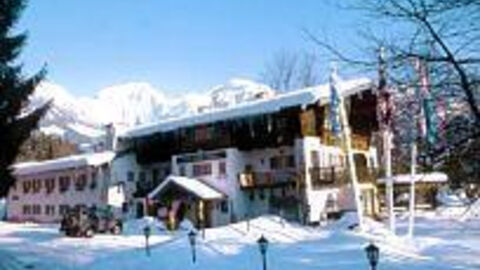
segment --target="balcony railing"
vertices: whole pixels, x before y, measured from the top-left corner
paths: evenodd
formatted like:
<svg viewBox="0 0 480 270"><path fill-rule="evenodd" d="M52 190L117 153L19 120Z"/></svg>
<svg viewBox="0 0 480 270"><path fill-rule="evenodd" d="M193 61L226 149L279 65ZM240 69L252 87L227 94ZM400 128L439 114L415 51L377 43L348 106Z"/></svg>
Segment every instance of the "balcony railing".
<svg viewBox="0 0 480 270"><path fill-rule="evenodd" d="M295 172L291 171L270 171L268 172L251 172L243 173L239 174L239 183L241 188L252 188L273 187L292 184L296 183L295 176Z"/></svg>
<svg viewBox="0 0 480 270"><path fill-rule="evenodd" d="M377 169L361 167L357 167L356 169L358 180L361 183L376 183L376 179L378 178L379 173Z"/></svg>
<svg viewBox="0 0 480 270"><path fill-rule="evenodd" d="M370 145L369 138L368 136L356 134L352 134L351 136L351 140L352 148L355 149L368 151ZM323 137L323 143L326 145L333 146L338 145L340 138L333 136L332 132L326 131Z"/></svg>
<svg viewBox="0 0 480 270"><path fill-rule="evenodd" d="M310 176L313 189L317 189L323 187L331 185L341 185L349 183L351 181L348 174L347 168L341 167L329 166L331 167L313 167L309 169ZM356 167L357 177L359 183L375 183L377 172L370 168L360 167Z"/></svg>
<svg viewBox="0 0 480 270"><path fill-rule="evenodd" d="M369 137L367 136L355 134L352 134L352 139L351 141L353 150L354 149L365 150L365 151L369 149Z"/></svg>
<svg viewBox="0 0 480 270"><path fill-rule="evenodd" d="M317 189L324 186L331 185L337 185L345 181L347 176L344 168L331 166L332 167L311 167L309 170L310 177L313 189Z"/></svg>

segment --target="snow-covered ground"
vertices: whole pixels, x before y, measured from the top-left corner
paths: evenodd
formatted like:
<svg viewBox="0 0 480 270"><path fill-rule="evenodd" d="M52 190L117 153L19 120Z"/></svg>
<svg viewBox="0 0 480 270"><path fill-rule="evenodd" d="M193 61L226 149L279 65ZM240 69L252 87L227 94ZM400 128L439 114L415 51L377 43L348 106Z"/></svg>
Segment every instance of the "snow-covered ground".
<svg viewBox="0 0 480 270"><path fill-rule="evenodd" d="M379 223L368 221L366 232L361 233L347 229L350 220L346 218L325 227L306 227L293 223L288 223L275 216L263 216L250 221L250 228L248 232L246 221L219 228L207 229L204 239L198 234L197 263L193 264L191 260L191 252L188 240L189 224L183 224L184 229L171 233L165 231L161 224L150 221L153 234L150 238L151 248L151 256L146 256L144 245L145 241L142 230L146 221L140 220L128 223L125 229L125 234L120 236L106 235L97 235L92 239L76 238L66 238L59 234L57 225L47 225L0 223L0 265L8 263L11 269L23 269L27 268L40 269L125 269L146 270L150 269L175 270L202 269L226 269L230 270L261 269L261 260L256 241L263 234L270 242L267 257L268 269L304 269L369 269L363 249L370 241L375 241L382 251L378 269L480 269L480 220L455 221L450 213L443 212L440 217L433 213L421 213L417 219L416 236L412 242L402 237L394 237ZM405 234L407 217L399 217L398 235Z"/></svg>

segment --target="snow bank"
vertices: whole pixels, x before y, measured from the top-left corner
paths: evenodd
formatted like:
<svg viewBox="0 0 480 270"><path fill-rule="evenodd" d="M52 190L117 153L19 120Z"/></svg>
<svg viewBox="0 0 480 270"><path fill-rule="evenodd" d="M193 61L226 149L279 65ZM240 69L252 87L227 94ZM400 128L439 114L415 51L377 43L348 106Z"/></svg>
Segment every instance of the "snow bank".
<svg viewBox="0 0 480 270"><path fill-rule="evenodd" d="M184 219L179 225L179 229L181 230L188 231L188 232L193 230L194 231L196 230L195 226L193 224L190 220L186 219Z"/></svg>
<svg viewBox="0 0 480 270"><path fill-rule="evenodd" d="M380 247L380 256L379 269L416 270L434 269L439 270L461 269L468 270L479 269L480 239L474 231L469 232L457 226L450 226L452 222L418 217L414 242L403 241L399 238L380 235L383 225L366 218L366 227L376 234L362 234L355 231L345 231L326 228L314 228L286 221L276 216L262 216L250 220L250 231L246 230L246 221L206 230L205 238L197 236L197 261L194 265L191 260L191 249L186 232L153 236L150 240L151 248L151 257L145 254L145 240L143 235L96 235L90 239L61 237L58 232L58 228L48 227L44 225L29 225L0 222L0 250L12 252L18 260L29 262L36 269L81 269L104 270L116 269L131 270L145 270L162 269L167 270L256 269L261 268L261 259L258 249L257 239L263 234L269 241L267 257L268 269L328 269L347 270L359 268L367 270L368 264L363 249L370 240ZM144 224L156 224L152 217L128 222L130 228L142 233ZM355 214L348 213L338 221L348 224L356 221ZM406 222L399 219L399 229L405 230Z"/></svg>
<svg viewBox="0 0 480 270"><path fill-rule="evenodd" d="M461 221L465 221L471 219L475 219L480 220L480 199L478 199L468 207L466 212L464 213L460 219Z"/></svg>
<svg viewBox="0 0 480 270"><path fill-rule="evenodd" d="M123 230L123 234L126 235L144 235L144 228L148 225L151 229L151 235L158 235L165 234L167 231L165 224L157 219L153 217L143 217L145 218L129 220L128 221L124 223Z"/></svg>
<svg viewBox="0 0 480 270"><path fill-rule="evenodd" d="M437 192L435 199L436 198L437 202L444 206L463 206L467 205L468 201L466 197L464 192L454 192L448 189L442 189Z"/></svg>

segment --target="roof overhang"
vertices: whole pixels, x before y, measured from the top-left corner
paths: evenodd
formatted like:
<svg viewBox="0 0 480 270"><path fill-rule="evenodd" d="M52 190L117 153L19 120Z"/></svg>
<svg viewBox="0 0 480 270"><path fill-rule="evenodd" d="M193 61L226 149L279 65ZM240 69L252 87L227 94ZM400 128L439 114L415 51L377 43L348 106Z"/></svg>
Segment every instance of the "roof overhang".
<svg viewBox="0 0 480 270"><path fill-rule="evenodd" d="M107 151L105 152L95 153L91 153L78 155L74 155L56 159L50 160L29 162L19 163L12 166L15 175L19 176L45 172L63 170L73 168L77 168L89 166L99 166L108 163L112 161L115 155L115 153L111 151Z"/></svg>
<svg viewBox="0 0 480 270"><path fill-rule="evenodd" d="M277 95L271 98L251 101L227 108L210 111L205 113L170 119L155 123L141 126L128 130L118 136L121 138L133 138L151 135L154 133L171 131L179 128L211 123L256 115L278 112L283 109L298 106L304 107L316 103L325 104L329 102L330 94L330 84L320 85L286 93ZM346 97L365 91L374 87L372 80L365 78L345 80L339 82L337 87L341 96Z"/></svg>
<svg viewBox="0 0 480 270"><path fill-rule="evenodd" d="M193 195L203 200L216 200L223 199L226 197L223 193L211 186L205 183L198 179L178 176L168 176L164 181L151 192L148 194L148 198L152 200L155 197L171 185L175 185L183 189Z"/></svg>

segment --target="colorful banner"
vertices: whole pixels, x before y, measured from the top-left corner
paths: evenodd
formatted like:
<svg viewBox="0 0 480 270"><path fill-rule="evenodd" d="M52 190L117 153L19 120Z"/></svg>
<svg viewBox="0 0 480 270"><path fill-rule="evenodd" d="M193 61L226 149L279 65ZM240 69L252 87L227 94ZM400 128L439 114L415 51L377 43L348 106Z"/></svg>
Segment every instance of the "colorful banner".
<svg viewBox="0 0 480 270"><path fill-rule="evenodd" d="M340 135L341 130L340 119L339 121L340 113L339 115L340 98L339 93L337 87L337 77L336 70L333 70L330 76L330 81L329 79L330 87L330 107L329 105L330 110L329 114L331 131L333 135L337 137Z"/></svg>

